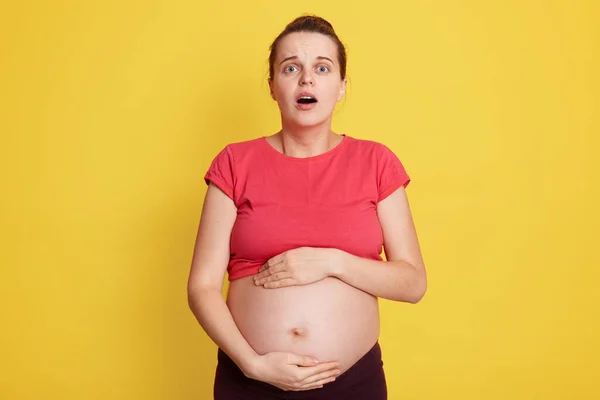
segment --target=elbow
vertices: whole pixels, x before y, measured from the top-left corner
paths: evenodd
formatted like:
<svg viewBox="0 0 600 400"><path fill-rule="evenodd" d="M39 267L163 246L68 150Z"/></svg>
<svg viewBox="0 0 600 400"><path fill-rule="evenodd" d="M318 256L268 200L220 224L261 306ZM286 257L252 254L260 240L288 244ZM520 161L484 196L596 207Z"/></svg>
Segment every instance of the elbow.
<svg viewBox="0 0 600 400"><path fill-rule="evenodd" d="M192 290L189 288L188 287L187 294L187 299L189 308L193 310L194 308L194 306L197 300L198 295L198 291L196 290Z"/></svg>
<svg viewBox="0 0 600 400"><path fill-rule="evenodd" d="M188 284L187 289L187 297L188 307L194 312L198 309L199 305L203 302L207 295L210 295L214 293L221 295L221 291L216 286L210 285L193 284Z"/></svg>
<svg viewBox="0 0 600 400"><path fill-rule="evenodd" d="M418 290L414 292L413 295L408 298L407 301L408 302L412 304L416 304L420 302L424 296L426 292L426 287L423 288Z"/></svg>
<svg viewBox="0 0 600 400"><path fill-rule="evenodd" d="M200 296L200 290L196 289L192 289L188 287L187 294L187 298L188 306L194 313L197 308L198 304L198 300Z"/></svg>
<svg viewBox="0 0 600 400"><path fill-rule="evenodd" d="M420 302L426 294L427 290L427 278L424 272L415 283L412 287L411 293L407 297L405 301L412 304L416 304Z"/></svg>

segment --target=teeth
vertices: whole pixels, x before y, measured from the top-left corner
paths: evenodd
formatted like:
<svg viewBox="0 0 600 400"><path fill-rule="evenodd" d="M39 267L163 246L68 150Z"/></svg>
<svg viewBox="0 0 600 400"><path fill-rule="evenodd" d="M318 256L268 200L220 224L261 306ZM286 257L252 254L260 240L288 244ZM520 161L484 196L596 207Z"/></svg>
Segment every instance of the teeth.
<svg viewBox="0 0 600 400"><path fill-rule="evenodd" d="M301 104L309 104L316 103L317 101L316 99L310 96L302 96L298 98L297 102Z"/></svg>

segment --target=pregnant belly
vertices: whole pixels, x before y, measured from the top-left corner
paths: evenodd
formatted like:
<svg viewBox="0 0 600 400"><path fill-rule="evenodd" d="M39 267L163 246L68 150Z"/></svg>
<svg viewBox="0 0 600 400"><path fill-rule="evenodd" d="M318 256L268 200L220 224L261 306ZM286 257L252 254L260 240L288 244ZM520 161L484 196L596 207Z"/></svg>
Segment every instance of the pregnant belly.
<svg viewBox="0 0 600 400"><path fill-rule="evenodd" d="M379 315L377 298L353 287L335 278L328 278L312 284L275 289L267 289L255 286L251 276L232 281L229 287L227 303L238 328L251 346L260 354L276 351L292 352L296 354L315 357L320 361L340 361L342 372L346 370L365 354L377 341L379 334Z"/></svg>

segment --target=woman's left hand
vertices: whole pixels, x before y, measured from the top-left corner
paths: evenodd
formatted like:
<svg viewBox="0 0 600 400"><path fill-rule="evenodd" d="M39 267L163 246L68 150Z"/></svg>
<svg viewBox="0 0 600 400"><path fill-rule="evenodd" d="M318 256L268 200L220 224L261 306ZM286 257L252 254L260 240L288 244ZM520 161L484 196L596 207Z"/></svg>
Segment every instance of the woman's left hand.
<svg viewBox="0 0 600 400"><path fill-rule="evenodd" d="M267 288L277 288L298 285L304 285L319 281L333 274L333 272L341 264L341 253L338 249L326 248L300 247L280 254L270 259L259 268L259 273L254 276L255 285Z"/></svg>

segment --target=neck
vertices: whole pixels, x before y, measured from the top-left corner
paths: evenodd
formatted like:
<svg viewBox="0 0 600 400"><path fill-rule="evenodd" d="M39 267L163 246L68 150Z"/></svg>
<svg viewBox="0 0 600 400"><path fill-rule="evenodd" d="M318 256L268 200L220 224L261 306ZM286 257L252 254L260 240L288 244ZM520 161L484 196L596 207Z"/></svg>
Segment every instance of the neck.
<svg viewBox="0 0 600 400"><path fill-rule="evenodd" d="M340 136L331 130L331 121L330 119L321 124L313 126L302 126L294 125L282 120L282 128L279 134L282 153L289 156L299 158L316 156L324 153L335 147L341 139Z"/></svg>

